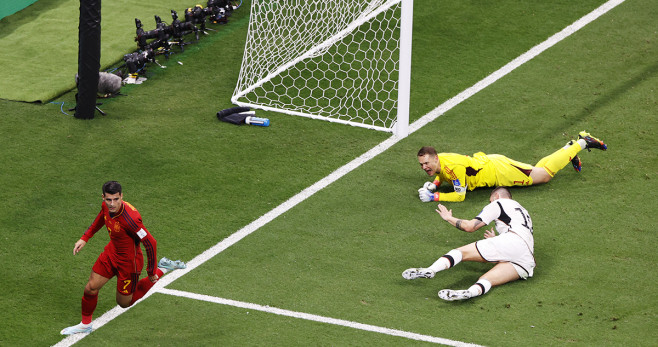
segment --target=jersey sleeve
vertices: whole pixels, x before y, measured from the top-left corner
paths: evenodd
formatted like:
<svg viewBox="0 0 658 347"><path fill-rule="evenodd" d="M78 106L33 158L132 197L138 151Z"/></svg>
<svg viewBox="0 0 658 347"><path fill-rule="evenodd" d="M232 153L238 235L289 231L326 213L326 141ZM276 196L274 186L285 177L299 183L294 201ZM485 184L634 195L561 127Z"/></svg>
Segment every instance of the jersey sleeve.
<svg viewBox="0 0 658 347"><path fill-rule="evenodd" d="M480 220L487 225L499 217L501 213L500 206L493 202L483 208L483 209L475 218Z"/></svg>
<svg viewBox="0 0 658 347"><path fill-rule="evenodd" d="M150 232L143 227L136 233L145 249L148 261L147 268L147 273L150 277L155 274L157 262L157 242Z"/></svg>
<svg viewBox="0 0 658 347"><path fill-rule="evenodd" d="M82 236L81 239L86 242L87 242L93 237L95 233L99 230L105 225L103 216L104 216L103 210L101 207L101 210L95 219Z"/></svg>
<svg viewBox="0 0 658 347"><path fill-rule="evenodd" d="M157 263L157 242L150 232L144 227L141 216L137 210L132 205L125 203L127 215L125 220L130 227L129 231L135 234L137 238L144 247L148 261L147 266L147 273L150 277L155 274Z"/></svg>
<svg viewBox="0 0 658 347"><path fill-rule="evenodd" d="M442 168L442 170L450 181L453 187L454 191L447 193L440 193L438 201L459 202L464 201L467 190L466 175L466 168L460 165L456 165L453 167L448 167Z"/></svg>

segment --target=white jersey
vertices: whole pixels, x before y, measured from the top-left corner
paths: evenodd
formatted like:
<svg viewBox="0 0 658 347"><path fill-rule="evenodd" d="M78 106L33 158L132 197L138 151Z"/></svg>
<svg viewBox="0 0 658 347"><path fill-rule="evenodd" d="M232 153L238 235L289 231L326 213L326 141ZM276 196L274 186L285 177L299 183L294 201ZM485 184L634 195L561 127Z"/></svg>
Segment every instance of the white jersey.
<svg viewBox="0 0 658 347"><path fill-rule="evenodd" d="M517 202L510 199L502 198L496 200L485 206L476 218L487 224L494 220L496 223L496 229L500 235L508 232L512 232L520 236L527 244L531 251L534 249L533 228L530 216L527 210Z"/></svg>

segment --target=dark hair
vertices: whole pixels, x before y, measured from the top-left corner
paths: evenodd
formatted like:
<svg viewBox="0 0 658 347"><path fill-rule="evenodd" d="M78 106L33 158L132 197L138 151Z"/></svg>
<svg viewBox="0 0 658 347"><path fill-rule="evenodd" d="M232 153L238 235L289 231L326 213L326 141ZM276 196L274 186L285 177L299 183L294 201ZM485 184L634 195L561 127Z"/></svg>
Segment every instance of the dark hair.
<svg viewBox="0 0 658 347"><path fill-rule="evenodd" d="M423 146L419 151L417 155L419 157L421 157L428 154L433 156L436 155L437 155L437 153L434 147L430 146Z"/></svg>
<svg viewBox="0 0 658 347"><path fill-rule="evenodd" d="M122 193L122 188L120 184L116 181L109 181L105 183L104 182L102 189L103 194L111 194Z"/></svg>
<svg viewBox="0 0 658 347"><path fill-rule="evenodd" d="M492 195L497 192L502 191L501 194L503 197L512 198L512 195L510 190L506 187L502 186L499 186L495 188L494 189L491 193L491 195Z"/></svg>

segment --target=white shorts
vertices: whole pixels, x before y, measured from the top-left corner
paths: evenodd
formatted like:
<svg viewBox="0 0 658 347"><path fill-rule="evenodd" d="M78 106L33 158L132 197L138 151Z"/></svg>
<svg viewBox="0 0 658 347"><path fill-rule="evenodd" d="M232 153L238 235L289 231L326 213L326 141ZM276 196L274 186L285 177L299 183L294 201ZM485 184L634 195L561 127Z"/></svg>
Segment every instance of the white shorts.
<svg viewBox="0 0 658 347"><path fill-rule="evenodd" d="M521 237L512 232L508 232L497 236L477 241L475 245L482 258L489 262L510 262L515 268L521 279L526 279L533 276L533 271L536 265L532 251Z"/></svg>

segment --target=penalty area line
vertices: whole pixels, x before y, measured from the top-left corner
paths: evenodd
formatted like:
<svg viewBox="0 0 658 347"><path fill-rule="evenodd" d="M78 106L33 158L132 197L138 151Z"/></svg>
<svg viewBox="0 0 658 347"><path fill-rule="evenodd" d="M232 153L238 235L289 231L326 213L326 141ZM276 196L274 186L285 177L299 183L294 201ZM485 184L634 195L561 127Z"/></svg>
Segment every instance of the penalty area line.
<svg viewBox="0 0 658 347"><path fill-rule="evenodd" d="M452 346L471 347L479 347L480 345L473 344L437 337L388 328L345 320L327 317L306 313L287 310L279 308L250 303L183 291L163 288L159 293L219 304L241 308L295 318L346 327L354 329L383 334L416 340Z"/></svg>
<svg viewBox="0 0 658 347"><path fill-rule="evenodd" d="M169 284L207 261L284 213L350 172L382 153L403 139L396 136L392 136L363 154L302 191L267 213L200 254L187 263L187 269L176 270L159 280L149 292L135 304L164 289ZM413 123L409 127L409 134L413 133L475 94L513 71L520 66L569 36L625 1L626 0L610 0L562 30L515 59L501 68L437 107ZM96 330L131 308L121 308L117 306L94 320L93 326ZM58 342L55 346L61 347L70 346L87 336L89 334L75 334L67 337Z"/></svg>

